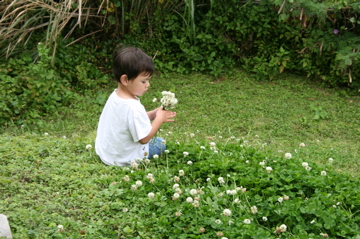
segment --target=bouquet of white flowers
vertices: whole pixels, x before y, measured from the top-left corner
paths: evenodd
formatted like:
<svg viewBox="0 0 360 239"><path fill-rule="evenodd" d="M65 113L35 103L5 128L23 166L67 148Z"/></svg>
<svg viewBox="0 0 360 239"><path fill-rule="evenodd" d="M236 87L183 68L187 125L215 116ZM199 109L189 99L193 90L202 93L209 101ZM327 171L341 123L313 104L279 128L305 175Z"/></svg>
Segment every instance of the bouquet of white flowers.
<svg viewBox="0 0 360 239"><path fill-rule="evenodd" d="M173 109L178 102L179 101L175 98L175 94L169 91L163 91L162 93L162 97L160 101L161 105L165 111L166 110Z"/></svg>

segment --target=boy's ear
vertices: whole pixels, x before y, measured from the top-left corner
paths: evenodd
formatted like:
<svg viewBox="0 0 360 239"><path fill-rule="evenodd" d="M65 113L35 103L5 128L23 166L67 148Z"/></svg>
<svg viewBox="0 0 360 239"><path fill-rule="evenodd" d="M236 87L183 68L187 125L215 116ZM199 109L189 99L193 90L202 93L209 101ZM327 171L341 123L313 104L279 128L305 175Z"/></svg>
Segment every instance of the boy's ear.
<svg viewBox="0 0 360 239"><path fill-rule="evenodd" d="M120 83L123 85L127 85L128 83L128 79L127 74L126 76L125 74L121 76L120 79Z"/></svg>

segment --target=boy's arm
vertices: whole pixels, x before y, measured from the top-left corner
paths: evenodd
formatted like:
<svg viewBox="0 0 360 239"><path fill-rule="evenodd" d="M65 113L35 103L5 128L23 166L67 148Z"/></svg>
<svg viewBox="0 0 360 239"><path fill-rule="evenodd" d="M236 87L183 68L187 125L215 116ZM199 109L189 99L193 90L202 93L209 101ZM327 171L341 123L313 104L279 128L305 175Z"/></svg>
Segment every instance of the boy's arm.
<svg viewBox="0 0 360 239"><path fill-rule="evenodd" d="M148 143L155 135L159 129L162 124L166 122L172 122L175 120L171 118L173 118L176 116L176 112L166 111L165 111L160 108L158 108L157 110L156 108L155 118L153 122L152 123L152 128L150 132L147 136L140 140L139 139L139 143L144 144Z"/></svg>

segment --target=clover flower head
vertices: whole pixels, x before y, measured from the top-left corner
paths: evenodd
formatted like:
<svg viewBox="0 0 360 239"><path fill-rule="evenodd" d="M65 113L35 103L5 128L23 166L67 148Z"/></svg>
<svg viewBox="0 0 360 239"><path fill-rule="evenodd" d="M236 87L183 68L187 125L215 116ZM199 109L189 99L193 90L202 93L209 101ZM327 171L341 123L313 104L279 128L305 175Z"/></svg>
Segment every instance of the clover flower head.
<svg viewBox="0 0 360 239"><path fill-rule="evenodd" d="M261 161L259 164L260 166L264 166L265 165L265 161Z"/></svg>
<svg viewBox="0 0 360 239"><path fill-rule="evenodd" d="M161 97L160 102L165 111L166 110L167 110L175 108L175 106L178 102L179 101L175 98L175 94L169 91L163 91L162 94L162 99Z"/></svg>
<svg viewBox="0 0 360 239"><path fill-rule="evenodd" d="M223 177L219 177L218 180L220 184L224 184L225 182Z"/></svg>
<svg viewBox="0 0 360 239"><path fill-rule="evenodd" d="M199 201L196 200L191 204L195 207L199 207Z"/></svg>
<svg viewBox="0 0 360 239"><path fill-rule="evenodd" d="M48 136L49 135L46 131L44 134L44 136Z"/></svg>
<svg viewBox="0 0 360 239"><path fill-rule="evenodd" d="M266 169L269 173L270 172L273 170L272 167L266 167Z"/></svg>
<svg viewBox="0 0 360 239"><path fill-rule="evenodd" d="M307 162L303 162L302 165L304 167L308 167L309 166Z"/></svg>
<svg viewBox="0 0 360 239"><path fill-rule="evenodd" d="M131 190L136 191L137 190L137 186L135 185L131 185Z"/></svg>
<svg viewBox="0 0 360 239"><path fill-rule="evenodd" d="M159 155L155 154L153 156L154 159L158 159L159 157Z"/></svg>
<svg viewBox="0 0 360 239"><path fill-rule="evenodd" d="M181 196L177 193L174 193L173 198L175 199L177 199Z"/></svg>
<svg viewBox="0 0 360 239"><path fill-rule="evenodd" d="M267 221L269 219L266 217L262 217L263 222L264 221Z"/></svg>
<svg viewBox="0 0 360 239"><path fill-rule="evenodd" d="M190 133L190 137L192 138L196 135L194 133Z"/></svg>
<svg viewBox="0 0 360 239"><path fill-rule="evenodd" d="M329 158L328 161L331 163L333 163L334 159L333 158Z"/></svg>
<svg viewBox="0 0 360 239"><path fill-rule="evenodd" d="M305 147L306 146L305 143L301 143L300 142L299 147Z"/></svg>
<svg viewBox="0 0 360 239"><path fill-rule="evenodd" d="M179 194L180 196L182 194L182 190L179 188L175 188L175 192Z"/></svg>
<svg viewBox="0 0 360 239"><path fill-rule="evenodd" d="M152 199L156 196L155 195L153 192L149 192L151 193L148 193L148 197L151 199Z"/></svg>
<svg viewBox="0 0 360 239"><path fill-rule="evenodd" d="M326 176L327 174L327 172L325 171L321 171L321 176Z"/></svg>
<svg viewBox="0 0 360 239"><path fill-rule="evenodd" d="M184 174L184 170L179 170L179 174L180 176L184 176L185 172Z"/></svg>
<svg viewBox="0 0 360 239"><path fill-rule="evenodd" d="M283 201L283 197L279 197L278 200L278 202L282 203Z"/></svg>
<svg viewBox="0 0 360 239"><path fill-rule="evenodd" d="M64 231L64 229L63 225L58 225L57 227L60 232Z"/></svg>
<svg viewBox="0 0 360 239"><path fill-rule="evenodd" d="M191 197L187 197L186 202L189 203L193 203L193 198Z"/></svg>
<svg viewBox="0 0 360 239"><path fill-rule="evenodd" d="M238 199L240 198L235 198L237 199L234 199L234 203L239 203L242 202Z"/></svg>
<svg viewBox="0 0 360 239"><path fill-rule="evenodd" d="M135 181L137 182L135 183L137 187L143 186L141 185L143 184L142 181L138 180L139 181Z"/></svg>
<svg viewBox="0 0 360 239"><path fill-rule="evenodd" d="M91 144L87 144L89 145L86 145L86 149L88 150L92 149L92 145Z"/></svg>
<svg viewBox="0 0 360 239"><path fill-rule="evenodd" d="M217 231L219 232L216 232L216 235L219 237L221 237L225 234L221 231Z"/></svg>
<svg viewBox="0 0 360 239"><path fill-rule="evenodd" d="M226 216L231 216L231 212L232 213L230 209L224 209L223 211L223 215Z"/></svg>
<svg viewBox="0 0 360 239"><path fill-rule="evenodd" d="M204 146L200 146L200 149L206 149L206 147Z"/></svg>
<svg viewBox="0 0 360 239"><path fill-rule="evenodd" d="M170 151L168 150L164 150L164 151L167 155Z"/></svg>
<svg viewBox="0 0 360 239"><path fill-rule="evenodd" d="M186 157L190 154L189 153L185 151L186 152L183 152L184 157Z"/></svg>
<svg viewBox="0 0 360 239"><path fill-rule="evenodd" d="M173 189L179 188L179 184L174 184L173 187Z"/></svg>
<svg viewBox="0 0 360 239"><path fill-rule="evenodd" d="M250 208L252 213L255 214L259 211L258 210L256 206L253 206Z"/></svg>
<svg viewBox="0 0 360 239"><path fill-rule="evenodd" d="M215 147L216 145L216 143L214 142L210 142L210 146Z"/></svg>
<svg viewBox="0 0 360 239"><path fill-rule="evenodd" d="M192 165L194 163L192 161L188 161L187 163L188 165Z"/></svg>
<svg viewBox="0 0 360 239"><path fill-rule="evenodd" d="M285 232L287 230L287 226L285 224L281 224L283 225L279 225L281 226L279 227L281 232Z"/></svg>
<svg viewBox="0 0 360 239"><path fill-rule="evenodd" d="M222 224L222 221L219 219L218 219L214 221L216 222L214 223L218 224Z"/></svg>
<svg viewBox="0 0 360 239"><path fill-rule="evenodd" d="M174 176L174 182L179 182L180 181L180 177L176 176Z"/></svg>
<svg viewBox="0 0 360 239"><path fill-rule="evenodd" d="M191 195L194 196L197 194L197 190L195 189L191 189L190 192Z"/></svg>
<svg viewBox="0 0 360 239"><path fill-rule="evenodd" d="M243 223L244 222L246 224L250 224L251 222L251 220L249 219L244 219Z"/></svg>
<svg viewBox="0 0 360 239"><path fill-rule="evenodd" d="M124 213L128 212L128 208L123 208L123 210L122 208L123 212L126 212Z"/></svg>
<svg viewBox="0 0 360 239"><path fill-rule="evenodd" d="M287 195L284 195L283 198L283 200L289 200L291 198Z"/></svg>
<svg viewBox="0 0 360 239"><path fill-rule="evenodd" d="M205 232L205 228L204 227L200 227L199 231L200 233L204 233Z"/></svg>
<svg viewBox="0 0 360 239"><path fill-rule="evenodd" d="M126 182L130 181L130 177L127 175L126 174L123 178L125 182L126 180Z"/></svg>
<svg viewBox="0 0 360 239"><path fill-rule="evenodd" d="M178 217L179 217L183 214L179 211L178 211L174 213L176 214L175 215Z"/></svg>
<svg viewBox="0 0 360 239"><path fill-rule="evenodd" d="M285 158L287 159L291 159L292 158L292 154L290 153L285 153Z"/></svg>
<svg viewBox="0 0 360 239"><path fill-rule="evenodd" d="M311 171L312 168L308 166L307 166L304 168L308 171Z"/></svg>

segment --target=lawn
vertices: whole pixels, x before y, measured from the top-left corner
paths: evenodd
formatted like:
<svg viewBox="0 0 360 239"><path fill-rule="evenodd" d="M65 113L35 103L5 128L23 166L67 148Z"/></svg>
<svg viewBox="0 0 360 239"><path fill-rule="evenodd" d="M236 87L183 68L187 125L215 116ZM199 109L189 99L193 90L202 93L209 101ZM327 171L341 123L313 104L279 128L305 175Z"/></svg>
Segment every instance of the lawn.
<svg viewBox="0 0 360 239"><path fill-rule="evenodd" d="M359 153L360 149L360 97L342 90L324 88L318 83L311 83L303 78L287 75L272 81L256 81L250 76L240 70L216 80L206 75L154 75L149 92L140 99L148 110L160 106L152 101L164 90L175 92L178 100L176 122L164 124L158 135L166 139L169 152L157 159L137 163L129 168L103 166L93 150L97 121L107 97L115 87L113 82L106 87L88 91L84 97L78 97L70 107L59 109L58 113L36 123L17 126L11 122L3 127L0 142L0 212L8 216L14 238L326 238L360 238Z"/></svg>

